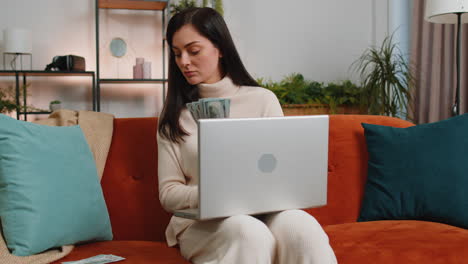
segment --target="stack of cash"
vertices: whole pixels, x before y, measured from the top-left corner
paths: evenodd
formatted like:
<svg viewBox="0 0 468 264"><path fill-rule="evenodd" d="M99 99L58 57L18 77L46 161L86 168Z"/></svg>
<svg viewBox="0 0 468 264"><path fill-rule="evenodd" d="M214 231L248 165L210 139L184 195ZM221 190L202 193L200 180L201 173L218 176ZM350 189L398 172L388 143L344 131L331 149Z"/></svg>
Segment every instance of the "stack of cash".
<svg viewBox="0 0 468 264"><path fill-rule="evenodd" d="M207 118L228 118L230 110L230 99L218 98L204 98L194 102L185 104L195 120Z"/></svg>
<svg viewBox="0 0 468 264"><path fill-rule="evenodd" d="M125 258L110 254L106 255L105 254L101 254L96 256L85 259L83 259L78 261L62 262L62 264L104 264L116 262L123 260L125 260Z"/></svg>

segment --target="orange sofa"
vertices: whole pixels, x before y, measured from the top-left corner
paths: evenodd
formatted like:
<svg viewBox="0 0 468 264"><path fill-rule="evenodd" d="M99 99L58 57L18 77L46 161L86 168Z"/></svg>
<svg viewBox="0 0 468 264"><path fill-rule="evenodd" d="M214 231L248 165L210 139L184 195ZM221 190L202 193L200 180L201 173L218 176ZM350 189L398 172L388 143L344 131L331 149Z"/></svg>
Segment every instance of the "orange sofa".
<svg viewBox="0 0 468 264"><path fill-rule="evenodd" d="M367 171L367 151L361 122L399 127L409 127L411 123L394 118L378 116L350 115L331 115L330 122L328 204L324 207L305 210L317 218L328 234L339 263L380 263L468 263L468 230L443 224L420 221L392 221L356 222L362 201ZM111 219L114 236L114 241L93 243L77 246L72 253L53 264L85 258L100 254L113 254L127 258L121 263L142 264L150 263L154 264L189 263L181 257L177 248L170 248L166 246L164 232L171 215L163 210L158 200L156 118L123 118L115 120L113 138L102 181L103 190Z"/></svg>

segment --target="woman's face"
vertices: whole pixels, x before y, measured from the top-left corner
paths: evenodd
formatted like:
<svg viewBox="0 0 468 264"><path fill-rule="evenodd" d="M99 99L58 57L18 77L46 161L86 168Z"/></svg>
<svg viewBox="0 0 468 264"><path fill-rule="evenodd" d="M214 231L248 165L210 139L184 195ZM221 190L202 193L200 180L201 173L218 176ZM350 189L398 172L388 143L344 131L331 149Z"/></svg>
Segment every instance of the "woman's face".
<svg viewBox="0 0 468 264"><path fill-rule="evenodd" d="M216 48L210 40L198 33L198 32L191 24L186 24L173 34L172 49L174 53L176 63L186 79L192 86L201 83L214 83L222 79L220 60L222 56L218 48Z"/></svg>

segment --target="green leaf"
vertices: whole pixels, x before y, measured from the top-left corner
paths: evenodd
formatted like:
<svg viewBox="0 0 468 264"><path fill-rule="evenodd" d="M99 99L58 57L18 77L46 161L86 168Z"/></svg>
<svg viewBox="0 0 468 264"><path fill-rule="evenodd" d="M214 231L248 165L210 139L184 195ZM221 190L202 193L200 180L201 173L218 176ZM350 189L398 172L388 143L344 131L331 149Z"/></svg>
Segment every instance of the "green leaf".
<svg viewBox="0 0 468 264"><path fill-rule="evenodd" d="M367 49L358 60L351 65L360 74L362 81L362 85L364 89L361 99L363 104L367 106L370 114L396 116L406 116L411 111L411 107L410 103L412 99L411 95L414 84L414 78L412 74L410 65L409 65L399 49L397 43L393 43L393 35L385 38L380 47L375 47Z"/></svg>

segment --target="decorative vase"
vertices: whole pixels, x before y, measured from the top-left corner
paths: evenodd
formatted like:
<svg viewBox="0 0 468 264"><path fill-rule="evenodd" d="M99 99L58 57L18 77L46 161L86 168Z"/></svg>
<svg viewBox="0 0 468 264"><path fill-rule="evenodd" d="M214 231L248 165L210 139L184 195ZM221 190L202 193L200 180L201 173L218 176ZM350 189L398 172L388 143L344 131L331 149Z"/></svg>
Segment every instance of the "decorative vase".
<svg viewBox="0 0 468 264"><path fill-rule="evenodd" d="M59 102L58 104L56 103L52 104L50 104L49 107L51 112L53 112L57 110L61 109L61 105Z"/></svg>
<svg viewBox="0 0 468 264"><path fill-rule="evenodd" d="M143 70L143 79L151 79L151 62L147 62L145 61L142 66Z"/></svg>
<svg viewBox="0 0 468 264"><path fill-rule="evenodd" d="M133 78L136 79L143 79L144 77L144 67L143 69L144 62L144 58L142 58L138 57L137 59L136 57L136 65L133 66Z"/></svg>

